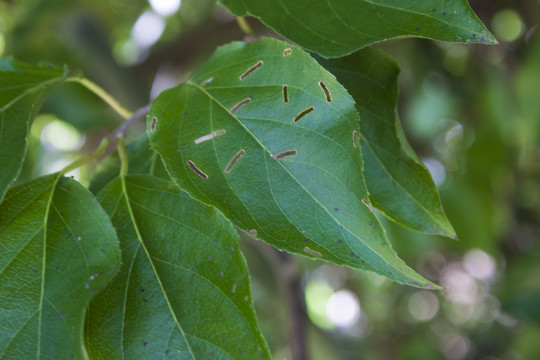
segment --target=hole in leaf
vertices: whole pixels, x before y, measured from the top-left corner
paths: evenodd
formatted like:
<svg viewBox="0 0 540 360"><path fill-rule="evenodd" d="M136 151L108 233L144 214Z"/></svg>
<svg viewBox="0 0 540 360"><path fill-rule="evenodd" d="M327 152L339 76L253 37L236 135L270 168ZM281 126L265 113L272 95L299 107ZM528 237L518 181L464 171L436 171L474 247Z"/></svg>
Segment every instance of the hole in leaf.
<svg viewBox="0 0 540 360"><path fill-rule="evenodd" d="M151 120L150 129L152 133L156 131L158 120L156 116L153 116Z"/></svg>
<svg viewBox="0 0 540 360"><path fill-rule="evenodd" d="M323 81L319 81L319 83L318 83L324 94L326 99L326 102L331 103L332 101L332 97L326 85Z"/></svg>
<svg viewBox="0 0 540 360"><path fill-rule="evenodd" d="M312 106L309 107L303 110L294 117L293 120L294 122L298 122L300 119L314 111L314 107Z"/></svg>
<svg viewBox="0 0 540 360"><path fill-rule="evenodd" d="M287 48L283 50L283 56L288 56L292 54L292 50L291 48Z"/></svg>
<svg viewBox="0 0 540 360"><path fill-rule="evenodd" d="M261 60L260 59L257 63L245 71L239 78L241 81L246 79L247 77L251 75L263 65L265 63Z"/></svg>
<svg viewBox="0 0 540 360"><path fill-rule="evenodd" d="M188 160L187 163L188 165L191 169L193 171L199 176L205 180L208 179L208 175L201 170L190 160Z"/></svg>
<svg viewBox="0 0 540 360"><path fill-rule="evenodd" d="M283 102L287 104L289 102L288 87L285 83L282 88L283 96Z"/></svg>
<svg viewBox="0 0 540 360"><path fill-rule="evenodd" d="M231 114L233 114L241 108L246 105L252 100L251 97L249 97L239 102L231 108L230 113Z"/></svg>
<svg viewBox="0 0 540 360"><path fill-rule="evenodd" d="M353 143L353 145L356 149L358 146L358 133L355 129L352 133Z"/></svg>
<svg viewBox="0 0 540 360"><path fill-rule="evenodd" d="M284 151L276 155L272 155L273 158L277 160L280 160L284 158L297 155L297 150L286 150L288 151Z"/></svg>
<svg viewBox="0 0 540 360"><path fill-rule="evenodd" d="M313 256L322 257L322 255L321 253L311 249L307 246L303 248L303 251L308 254Z"/></svg>
<svg viewBox="0 0 540 360"><path fill-rule="evenodd" d="M224 170L225 173L228 174L232 171L233 168L236 164L245 154L245 150L242 149L236 153L232 158L227 165Z"/></svg>
<svg viewBox="0 0 540 360"><path fill-rule="evenodd" d="M209 78L200 83L200 85L201 87L213 81L215 79L212 77Z"/></svg>
<svg viewBox="0 0 540 360"><path fill-rule="evenodd" d="M222 136L222 135L226 134L226 130L222 129L221 130L217 130L212 132L212 133L205 135L194 140L194 142L196 145L209 140L218 136Z"/></svg>

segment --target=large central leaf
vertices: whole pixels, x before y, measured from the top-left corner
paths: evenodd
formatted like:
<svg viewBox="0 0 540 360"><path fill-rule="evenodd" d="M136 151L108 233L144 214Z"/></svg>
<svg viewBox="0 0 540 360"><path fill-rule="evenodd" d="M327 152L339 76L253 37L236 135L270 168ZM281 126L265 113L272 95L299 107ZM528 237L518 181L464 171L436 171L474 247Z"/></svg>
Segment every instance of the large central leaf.
<svg viewBox="0 0 540 360"><path fill-rule="evenodd" d="M67 77L67 69L42 65L34 66L21 63L11 58L0 59L0 151L1 155L0 160L0 203L6 190L11 183L19 174L26 150L26 138L29 126L39 110L43 101L53 88Z"/></svg>
<svg viewBox="0 0 540 360"><path fill-rule="evenodd" d="M372 211L362 172L362 158L358 141L359 119L352 99L336 79L306 53L283 42L271 39L264 39L251 44L235 43L220 48L189 82L164 92L155 100L149 114L148 131L152 146L162 157L169 173L175 182L199 199L218 208L239 227L280 249L353 267L375 271L399 282L424 287L433 286L403 263L391 248L383 230Z"/></svg>
<svg viewBox="0 0 540 360"><path fill-rule="evenodd" d="M116 233L108 217L88 190L75 181L67 178L57 179L57 174L39 178L9 190L0 210L0 359L86 359L86 352L83 345L83 327L86 308L91 298L113 277L120 264L120 253Z"/></svg>
<svg viewBox="0 0 540 360"><path fill-rule="evenodd" d="M260 0L219 0L219 2L229 8L232 13L238 16L251 15L258 17L267 25L289 39L310 50L327 57L338 57L349 54L368 45L395 37L422 37L443 41L475 43L496 43L496 41L472 11L466 0L424 0L420 1L392 0L281 0L274 1Z"/></svg>
<svg viewBox="0 0 540 360"><path fill-rule="evenodd" d="M90 356L94 359L154 359L171 357L177 359L269 359L270 355L259 329L252 306L252 300L246 263L238 247L239 238L229 221L214 209L200 203L179 190L174 184L152 176L140 175L116 179L100 192L99 198L119 232L123 255L123 266L112 284L91 303L87 330Z"/></svg>

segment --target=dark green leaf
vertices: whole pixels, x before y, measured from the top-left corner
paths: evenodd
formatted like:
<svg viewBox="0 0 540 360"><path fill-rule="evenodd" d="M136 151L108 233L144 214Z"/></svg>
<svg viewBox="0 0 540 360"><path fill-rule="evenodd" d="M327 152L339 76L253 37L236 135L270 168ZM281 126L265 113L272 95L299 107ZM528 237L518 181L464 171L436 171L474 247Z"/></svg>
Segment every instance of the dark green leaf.
<svg viewBox="0 0 540 360"><path fill-rule="evenodd" d="M8 187L18 175L21 169L26 150L26 138L28 129L46 97L52 89L67 77L67 69L43 65L28 65L17 61L11 58L0 59L0 151L1 155L0 160L0 203Z"/></svg>
<svg viewBox="0 0 540 360"><path fill-rule="evenodd" d="M252 234L280 249L349 266L378 272L396 281L422 287L433 286L403 263L391 248L384 231L372 211L362 173L362 159L359 145L353 141L359 128L359 119L353 100L343 87L308 54L283 42L272 39L264 39L250 44L237 42L220 48L189 82L164 92L155 100L149 114L148 131L152 146L162 157L171 178L195 197L218 208L241 229L249 229Z"/></svg>
<svg viewBox="0 0 540 360"><path fill-rule="evenodd" d="M366 0L306 0L284 1L248 0L218 0L236 16L254 15L280 34L307 49L327 57L341 57L374 43L397 37L422 37L442 41L476 43L496 43L495 39L487 30L471 9L466 0L427 0L419 1L385 0L370 1Z"/></svg>
<svg viewBox="0 0 540 360"><path fill-rule="evenodd" d="M166 179L170 179L163 166L163 164L157 153L151 149L147 135L145 134L126 145L126 152L128 156L129 165L128 174L145 174L154 175ZM112 180L119 176L120 172L120 161L117 151L102 162L100 164L96 173L93 177L89 188L95 195Z"/></svg>
<svg viewBox="0 0 540 360"><path fill-rule="evenodd" d="M85 312L91 298L114 276L120 264L120 254L117 237L108 217L88 190L75 181L67 178L61 178L55 187L57 174L39 178L8 190L0 211L0 359L86 359L83 338Z"/></svg>
<svg viewBox="0 0 540 360"><path fill-rule="evenodd" d="M154 359L168 357L183 359L269 359L270 355L259 329L253 308L246 262L238 248L239 240L235 230L223 215L184 194L171 182L146 175L132 175L112 182L98 194L101 203L109 213L120 235L123 257L123 266L115 281L91 303L89 312L88 341L91 357L97 359Z"/></svg>
<svg viewBox="0 0 540 360"><path fill-rule="evenodd" d="M406 149L410 147L403 136L400 141L398 134L401 129L395 110L398 92L397 80L400 68L391 57L382 51L371 48L367 48L344 58L320 61L324 66L336 76L354 98L361 118L360 140L364 162L364 173L367 185L373 204L394 221L415 230L447 236L455 237L455 233L442 208L438 192L433 180L424 165L413 156L409 155Z"/></svg>

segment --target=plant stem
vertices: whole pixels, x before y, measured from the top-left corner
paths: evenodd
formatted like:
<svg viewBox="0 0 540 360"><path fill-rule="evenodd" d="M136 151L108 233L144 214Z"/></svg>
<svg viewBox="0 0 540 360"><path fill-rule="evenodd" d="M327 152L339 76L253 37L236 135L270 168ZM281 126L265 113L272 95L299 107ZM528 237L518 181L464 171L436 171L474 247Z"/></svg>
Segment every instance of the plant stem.
<svg viewBox="0 0 540 360"><path fill-rule="evenodd" d="M149 113L150 108L150 104L149 104L142 107L137 110L109 137L123 137L126 131L135 121Z"/></svg>
<svg viewBox="0 0 540 360"><path fill-rule="evenodd" d="M237 17L236 19L239 26L244 33L248 35L254 35L254 31L253 30L245 18L246 17Z"/></svg>
<svg viewBox="0 0 540 360"><path fill-rule="evenodd" d="M104 138L101 143L97 150L89 155L76 160L72 163L68 165L59 172L58 178L67 173L88 163L100 157L104 153L106 149L109 144L109 139Z"/></svg>
<svg viewBox="0 0 540 360"><path fill-rule="evenodd" d="M133 115L126 109L114 98L102 88L93 82L85 78L79 77L74 77L67 79L67 81L78 82L99 97L124 119L128 119Z"/></svg>

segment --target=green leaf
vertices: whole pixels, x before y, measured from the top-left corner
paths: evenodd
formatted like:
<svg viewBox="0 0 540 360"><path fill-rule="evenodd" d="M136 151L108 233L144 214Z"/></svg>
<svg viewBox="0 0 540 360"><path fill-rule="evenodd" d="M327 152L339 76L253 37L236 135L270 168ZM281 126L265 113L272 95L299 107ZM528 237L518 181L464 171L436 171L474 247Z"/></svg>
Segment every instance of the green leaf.
<svg viewBox="0 0 540 360"><path fill-rule="evenodd" d="M91 298L114 276L121 262L117 236L108 217L88 190L72 179L60 178L57 184L58 175L54 174L14 187L7 192L5 200L0 207L0 308L0 359L86 359L86 352L83 343L83 335L85 312Z"/></svg>
<svg viewBox="0 0 540 360"><path fill-rule="evenodd" d="M27 146L26 138L29 127L45 99L55 86L67 78L67 68L60 68L47 65L28 65L11 58L0 59L0 151L1 155L0 160L0 201L1 202L8 187L17 177L21 169Z"/></svg>
<svg viewBox="0 0 540 360"><path fill-rule="evenodd" d="M191 198L169 181L146 175L130 175L112 182L100 192L99 198L119 232L123 255L123 267L114 282L92 301L89 312L88 340L90 356L95 359L154 359L168 357L188 359L270 359L270 354L260 332L253 308L248 272L244 258L238 248L239 240L235 230L224 216L215 210Z"/></svg>
<svg viewBox="0 0 540 360"><path fill-rule="evenodd" d="M359 128L359 118L353 100L342 86L308 54L283 42L272 39L264 39L250 44L236 42L220 48L187 83L163 92L152 104L148 121L148 131L151 144L161 156L172 179L196 198L218 208L241 229L250 229L250 233L280 249L352 267L374 271L396 281L422 287L433 286L403 263L391 248L384 231L371 210L362 173L362 159L359 146L353 140Z"/></svg>
<svg viewBox="0 0 540 360"><path fill-rule="evenodd" d="M366 0L306 0L284 1L248 0L218 0L236 16L253 15L280 34L303 47L326 57L338 57L346 55L371 44L397 37L419 37L452 42L481 43L495 44L496 40L487 30L471 9L466 0L427 0L419 1L385 0L370 1Z"/></svg>
<svg viewBox="0 0 540 360"><path fill-rule="evenodd" d="M130 143L126 144L126 151L129 163L128 174L147 174L157 176L166 179L170 179L164 168L161 160L157 153L151 149L146 133ZM95 195L111 181L118 177L120 173L120 159L116 151L99 164L98 170L92 178L89 188Z"/></svg>
<svg viewBox="0 0 540 360"><path fill-rule="evenodd" d="M456 235L442 208L439 195L434 182L425 166L413 155L409 155L410 146L405 138L398 135L402 131L395 109L397 100L399 67L391 57L382 51L372 48L367 48L341 59L321 60L321 64L336 76L354 98L361 120L360 140L364 162L364 173L371 200L374 205L394 221L415 230L452 237Z"/></svg>

